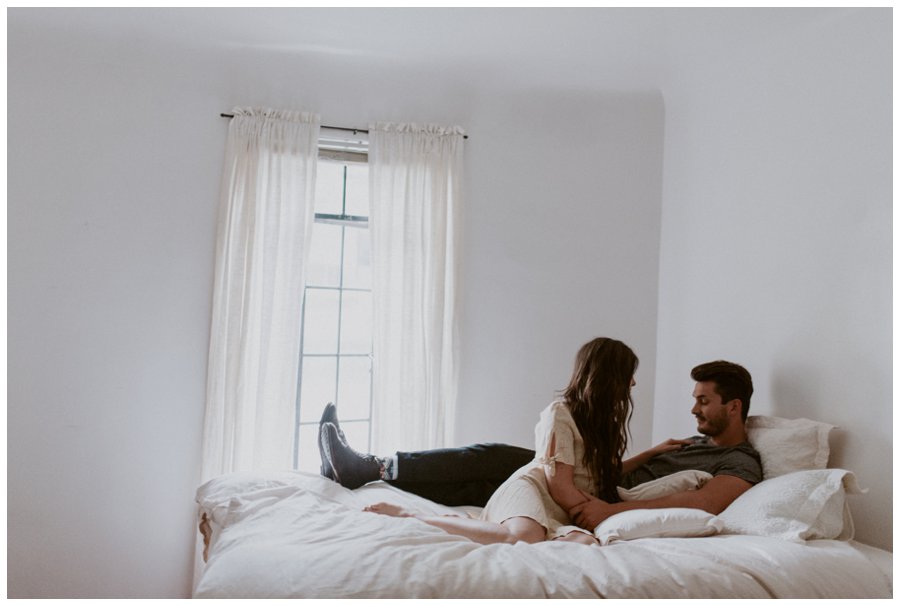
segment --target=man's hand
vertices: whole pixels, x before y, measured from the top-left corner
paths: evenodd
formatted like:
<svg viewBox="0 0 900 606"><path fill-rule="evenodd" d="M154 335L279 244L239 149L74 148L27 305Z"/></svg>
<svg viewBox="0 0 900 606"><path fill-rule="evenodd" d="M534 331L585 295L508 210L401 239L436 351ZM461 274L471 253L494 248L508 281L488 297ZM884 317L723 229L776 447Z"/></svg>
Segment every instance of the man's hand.
<svg viewBox="0 0 900 606"><path fill-rule="evenodd" d="M600 499L592 496L586 493L582 492L587 499L571 508L568 512L570 517L578 526L587 530L593 531L595 527L612 515L617 513L615 506Z"/></svg>

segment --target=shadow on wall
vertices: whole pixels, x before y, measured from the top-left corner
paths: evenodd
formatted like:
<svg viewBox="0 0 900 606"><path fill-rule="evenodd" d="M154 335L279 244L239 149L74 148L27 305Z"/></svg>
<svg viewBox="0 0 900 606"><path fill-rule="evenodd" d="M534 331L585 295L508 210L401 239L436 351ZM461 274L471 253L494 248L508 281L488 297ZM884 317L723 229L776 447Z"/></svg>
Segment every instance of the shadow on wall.
<svg viewBox="0 0 900 606"><path fill-rule="evenodd" d="M876 412L880 408L876 401L867 409L857 402L846 401L846 393L828 390L828 384L833 382L835 378L823 376L824 368L780 365L773 375L769 398L771 415L787 418L805 418L834 425L835 429L831 432L829 441L830 449L829 467L845 468L860 474L868 470L858 468L863 451L865 459L871 461L874 456L888 464L892 459L892 440L884 437L880 419ZM855 445L865 445L858 450L849 451ZM858 398L867 399L861 393ZM890 402L884 405L890 410ZM865 414L860 414L861 410L866 410Z"/></svg>
<svg viewBox="0 0 900 606"><path fill-rule="evenodd" d="M888 550L892 550L892 438L890 388L887 401L882 402L868 392L878 392L879 384L867 386L850 377L826 375L825 365L815 367L781 364L773 376L769 398L771 415L787 418L806 418L836 426L829 438L830 454L827 467L850 470L855 473L865 494L848 496L848 500L854 521L856 539Z"/></svg>
<svg viewBox="0 0 900 606"><path fill-rule="evenodd" d="M789 372L784 371L782 365L774 371L772 379L769 400L772 415L787 418L806 418L817 421L834 424L834 420L829 418L828 412L818 401L818 394L813 394L808 378L815 375L816 370L812 368L802 369L795 367Z"/></svg>

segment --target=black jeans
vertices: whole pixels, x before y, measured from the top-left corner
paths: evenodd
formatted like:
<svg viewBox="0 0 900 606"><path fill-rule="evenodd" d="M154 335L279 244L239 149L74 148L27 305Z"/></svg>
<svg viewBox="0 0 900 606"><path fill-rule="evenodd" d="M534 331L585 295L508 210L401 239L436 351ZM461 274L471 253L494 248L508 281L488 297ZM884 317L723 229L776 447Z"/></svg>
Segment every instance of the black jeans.
<svg viewBox="0 0 900 606"><path fill-rule="evenodd" d="M495 490L514 472L534 459L535 451L504 444L488 443L456 448L450 448L413 452L397 452L399 479L388 481L391 485L441 504L452 506L469 505L484 506Z"/></svg>

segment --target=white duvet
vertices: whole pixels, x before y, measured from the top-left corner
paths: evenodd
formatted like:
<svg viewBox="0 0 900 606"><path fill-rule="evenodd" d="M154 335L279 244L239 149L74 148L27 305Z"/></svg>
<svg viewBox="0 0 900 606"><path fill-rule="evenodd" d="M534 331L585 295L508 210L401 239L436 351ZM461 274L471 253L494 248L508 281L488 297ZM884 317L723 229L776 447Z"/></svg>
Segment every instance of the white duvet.
<svg viewBox="0 0 900 606"><path fill-rule="evenodd" d="M200 510L211 522L212 534L208 561L195 589L195 598L731 598L891 598L891 580L866 554L851 542L831 540L793 542L757 536L721 535L703 538L652 538L617 542L601 547L559 542L483 546L410 518L394 518L361 511L364 505L383 500L440 513L459 513L463 510L443 507L380 482L350 491L322 477L298 472L265 474L233 474L212 480L197 491Z"/></svg>

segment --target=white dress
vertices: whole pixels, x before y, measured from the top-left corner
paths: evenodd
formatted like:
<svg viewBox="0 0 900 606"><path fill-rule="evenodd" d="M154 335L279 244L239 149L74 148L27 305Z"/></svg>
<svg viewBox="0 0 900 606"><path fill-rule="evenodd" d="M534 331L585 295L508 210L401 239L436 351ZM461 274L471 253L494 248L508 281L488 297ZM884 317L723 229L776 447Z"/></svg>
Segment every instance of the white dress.
<svg viewBox="0 0 900 606"><path fill-rule="evenodd" d="M547 530L547 540L563 536L574 531L587 532L573 525L566 511L555 502L550 495L546 477L555 475L557 462L574 466L574 484L579 489L596 496L596 488L590 472L583 463L584 444L567 405L561 401L555 401L542 411L540 419L535 428L536 459L519 469L497 489L486 505L481 515L481 519L498 523L514 517L525 517L535 520ZM555 435L555 451L551 453L550 446Z"/></svg>

